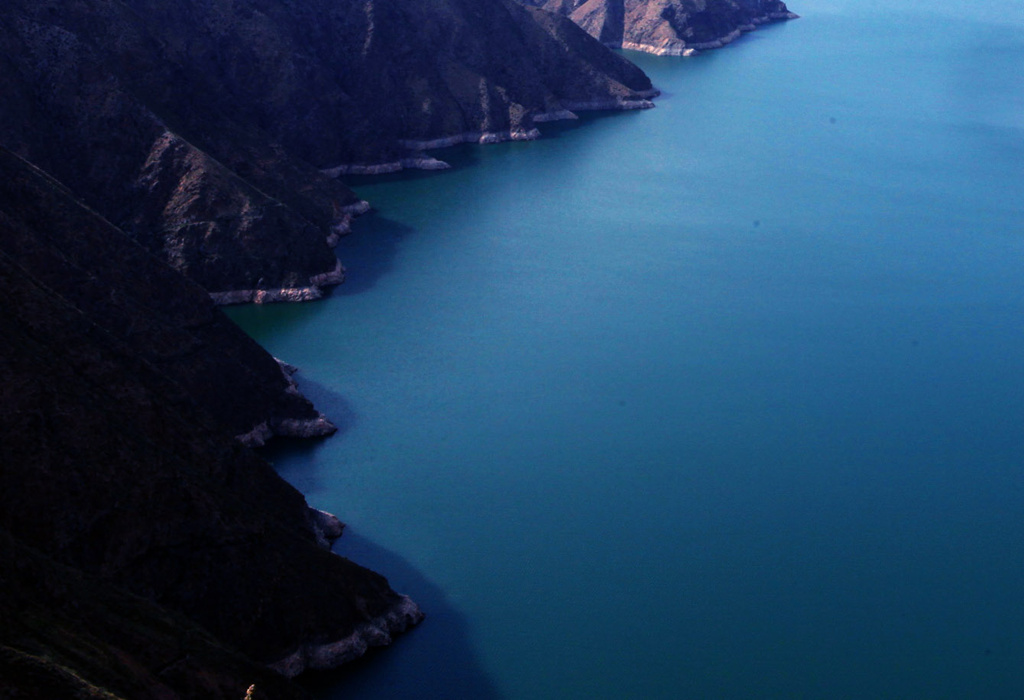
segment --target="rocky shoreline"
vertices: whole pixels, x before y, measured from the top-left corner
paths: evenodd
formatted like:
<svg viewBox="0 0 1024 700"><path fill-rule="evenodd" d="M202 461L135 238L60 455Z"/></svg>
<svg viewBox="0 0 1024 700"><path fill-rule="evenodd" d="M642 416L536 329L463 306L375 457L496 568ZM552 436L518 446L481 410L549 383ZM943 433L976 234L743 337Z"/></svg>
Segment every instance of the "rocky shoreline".
<svg viewBox="0 0 1024 700"><path fill-rule="evenodd" d="M337 432L337 427L321 412L317 412L317 416L308 418L285 417L263 421L249 431L235 436L237 440L248 447L262 447L270 439L275 436L299 438L309 438L330 436ZM299 390L293 377L299 370L294 366L275 358L287 383L283 392L306 400ZM341 535L340 527L337 536Z"/></svg>
<svg viewBox="0 0 1024 700"><path fill-rule="evenodd" d="M654 108L656 104L651 100L660 94L660 91L654 90L646 93L649 97L633 100L592 100L569 102L565 105L566 109L573 111L621 111L644 110Z"/></svg>
<svg viewBox="0 0 1024 700"><path fill-rule="evenodd" d="M443 170L451 167L446 163L428 156L418 156L403 158L388 162L372 164L341 164L321 170L324 175L334 178L346 175L374 175L389 174L409 169L422 170Z"/></svg>
<svg viewBox="0 0 1024 700"><path fill-rule="evenodd" d="M661 56L680 56L685 57L694 56L703 51L721 48L738 39L742 34L750 32L765 24L800 18L796 13L788 12L776 12L753 18L749 22L714 40L694 43L689 43L676 39L667 39L661 44L634 43L626 41L621 42L621 48L643 52Z"/></svg>
<svg viewBox="0 0 1024 700"><path fill-rule="evenodd" d="M307 513L307 518L309 525L314 532L316 536L318 544L325 549L329 550L335 541L343 535L344 525L335 515L309 506Z"/></svg>
<svg viewBox="0 0 1024 700"><path fill-rule="evenodd" d="M347 205L341 209L341 216L336 220L331 223L326 240L327 245L331 248L335 247L342 236L346 235L351 232L351 226L355 218L367 212L371 209L371 205L366 200L360 200L353 204Z"/></svg>
<svg viewBox="0 0 1024 700"><path fill-rule="evenodd" d="M339 285L344 282L346 271L340 260L336 260L335 268L331 272L318 274L310 278L308 286L277 289L269 289L263 288L214 292L208 294L216 305L234 305L248 303L262 304L280 302L301 302L318 300L324 296L324 287ZM347 227L338 231L332 230L332 234L343 235L348 233Z"/></svg>
<svg viewBox="0 0 1024 700"><path fill-rule="evenodd" d="M363 656L372 648L390 645L395 637L421 622L426 617L418 605L407 596L402 597L386 612L359 626L354 632L342 639L320 644L306 644L283 658L269 664L270 668L286 677L293 678L308 670L328 670L336 668Z"/></svg>
<svg viewBox="0 0 1024 700"><path fill-rule="evenodd" d="M438 138L417 140L399 139L398 145L415 152L447 148L464 144L478 144L483 145L517 141L532 141L542 137L540 130L534 127L497 131L471 131ZM658 89L638 91L635 99L613 98L565 102L561 108L532 115L532 122L539 123L577 119L576 111L624 111L649 109L656 106L651 100L661 94ZM336 178L346 175L372 175L391 174L405 170L416 170L433 171L449 169L450 165L444 161L424 154L419 154L388 162L371 164L341 164L320 170L325 176Z"/></svg>

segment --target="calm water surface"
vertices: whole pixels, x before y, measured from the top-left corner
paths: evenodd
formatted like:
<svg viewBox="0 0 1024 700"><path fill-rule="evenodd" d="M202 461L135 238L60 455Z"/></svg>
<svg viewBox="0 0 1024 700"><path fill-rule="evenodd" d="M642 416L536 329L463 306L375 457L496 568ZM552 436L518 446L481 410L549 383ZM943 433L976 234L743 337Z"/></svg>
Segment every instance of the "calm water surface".
<svg viewBox="0 0 1024 700"><path fill-rule="evenodd" d="M274 354L302 367L300 386L343 429L340 435L312 446L281 445L269 455L313 505L339 514L350 526L336 550L386 574L396 588L417 598L430 617L419 629L351 671L309 680L322 698L995 697L1024 697L1024 16L1018 2L989 1L937 11L932 2L793 1L803 19L755 32L727 49L687 60L631 54L664 92L655 110L585 119L580 125L547 128L543 141L438 151L456 167L450 172L359 182L356 189L376 207L338 248L351 279L323 303L232 310L232 315Z"/></svg>

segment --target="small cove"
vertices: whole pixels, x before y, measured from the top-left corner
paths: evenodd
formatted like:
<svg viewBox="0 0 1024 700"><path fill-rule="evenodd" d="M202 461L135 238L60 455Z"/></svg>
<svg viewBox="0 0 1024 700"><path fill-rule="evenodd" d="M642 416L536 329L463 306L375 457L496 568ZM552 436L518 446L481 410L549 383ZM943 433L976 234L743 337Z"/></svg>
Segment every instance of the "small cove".
<svg viewBox="0 0 1024 700"><path fill-rule="evenodd" d="M313 446L282 443L267 454L312 505L338 514L350 528L335 550L381 572L422 605L429 617L419 629L351 671L311 679L320 697L1019 697L1024 685L1024 290L1020 268L1024 255L1024 22L1009 4L985 3L974 18L935 16L911 3L820 2L791 7L804 18L751 33L726 49L686 60L630 54L665 93L653 111L587 117L574 125L549 125L542 141L440 150L452 171L357 181L356 190L376 207L337 248L350 279L322 303L230 309L231 315L273 354L301 367L300 387L343 431Z"/></svg>

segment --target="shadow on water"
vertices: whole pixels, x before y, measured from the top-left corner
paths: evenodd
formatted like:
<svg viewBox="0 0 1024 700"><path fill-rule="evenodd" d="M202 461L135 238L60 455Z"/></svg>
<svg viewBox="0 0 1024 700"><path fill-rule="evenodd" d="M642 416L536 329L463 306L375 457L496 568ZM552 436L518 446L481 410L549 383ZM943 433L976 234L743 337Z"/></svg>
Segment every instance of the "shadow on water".
<svg viewBox="0 0 1024 700"><path fill-rule="evenodd" d="M219 307L223 313L250 336L263 346L266 338L276 336L314 321L323 313L324 305L318 300L299 303L287 303L259 304L251 303Z"/></svg>
<svg viewBox="0 0 1024 700"><path fill-rule="evenodd" d="M263 446L256 448L257 453L265 460L276 468L279 460L285 458L291 460L307 460L322 447L326 440L330 439L330 436L309 438L287 437L275 436ZM339 425L339 434L345 430Z"/></svg>
<svg viewBox="0 0 1024 700"><path fill-rule="evenodd" d="M358 415L348 400L338 393L319 383L302 378L300 371L298 381L300 390L338 429L334 435L314 438L302 438L275 436L257 450L261 457L270 463L279 475L305 495L313 507L323 507L323 503L317 503L314 495L323 492L328 486L323 482L321 470L309 468L318 462L319 452L331 449L329 441L342 439L358 422Z"/></svg>
<svg viewBox="0 0 1024 700"><path fill-rule="evenodd" d="M541 124L542 134L541 140L559 139L587 126L612 119L628 119L641 114L644 110L592 110L576 112L578 119L552 122Z"/></svg>
<svg viewBox="0 0 1024 700"><path fill-rule="evenodd" d="M380 279L393 269L395 259L401 242L415 231L412 227L387 218L373 211L358 219L354 231L340 240L334 252L347 268L345 282L331 290L331 296L348 296L360 294L373 288Z"/></svg>
<svg viewBox="0 0 1024 700"><path fill-rule="evenodd" d="M373 289L379 280L392 271L402 243L418 229L395 219L385 213L374 209L355 220L352 233L341 238L334 252L347 269L345 282L329 291L329 295L341 297L357 295ZM374 205L375 188L389 188L395 185L405 185L407 194L425 198L432 189L428 183L442 181L449 176L462 174L485 163L492 156L509 149L526 149L534 142L503 142L498 144L463 144L440 149L431 149L426 152L447 162L452 168L442 171L404 170L399 172L379 175L346 176L342 178L345 183ZM628 118L633 112L603 111L580 112L578 119L543 123L539 125L542 132L541 141L552 141L603 120ZM445 191L443 186L437 191Z"/></svg>
<svg viewBox="0 0 1024 700"><path fill-rule="evenodd" d="M297 680L318 699L325 700L340 698L438 698L469 697L481 700L497 700L502 697L483 669L471 642L468 623L439 587L401 556L359 535L349 526L333 548L336 553L386 576L394 589L408 595L420 605L427 617L419 626L397 639L389 648L372 650L363 658L335 671L306 673ZM284 478L306 494L323 491L324 485L308 466L317 460L317 453L328 448L328 438L317 439L277 438L259 450ZM358 418L345 398L320 383L300 379L300 388L340 428L335 440L353 426Z"/></svg>
<svg viewBox="0 0 1024 700"><path fill-rule="evenodd" d="M392 646L370 652L364 658L336 671L305 673L298 681L317 698L328 700L343 698L442 698L465 697L477 700L497 700L502 696L483 670L472 646L467 622L437 586L400 556L346 529L345 534L335 545L334 552L385 575L395 589L410 596L421 606L427 617L418 627L398 638Z"/></svg>

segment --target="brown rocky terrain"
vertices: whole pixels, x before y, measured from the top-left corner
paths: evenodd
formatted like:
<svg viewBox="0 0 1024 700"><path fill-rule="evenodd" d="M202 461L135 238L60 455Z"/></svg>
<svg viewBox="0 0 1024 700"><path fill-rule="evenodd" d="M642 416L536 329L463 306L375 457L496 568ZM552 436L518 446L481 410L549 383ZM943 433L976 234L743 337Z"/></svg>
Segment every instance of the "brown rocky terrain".
<svg viewBox="0 0 1024 700"><path fill-rule="evenodd" d="M611 47L637 50L660 55L692 55L700 50L718 48L764 23L796 18L781 0L521 0L526 4L543 8L568 17L601 42Z"/></svg>

